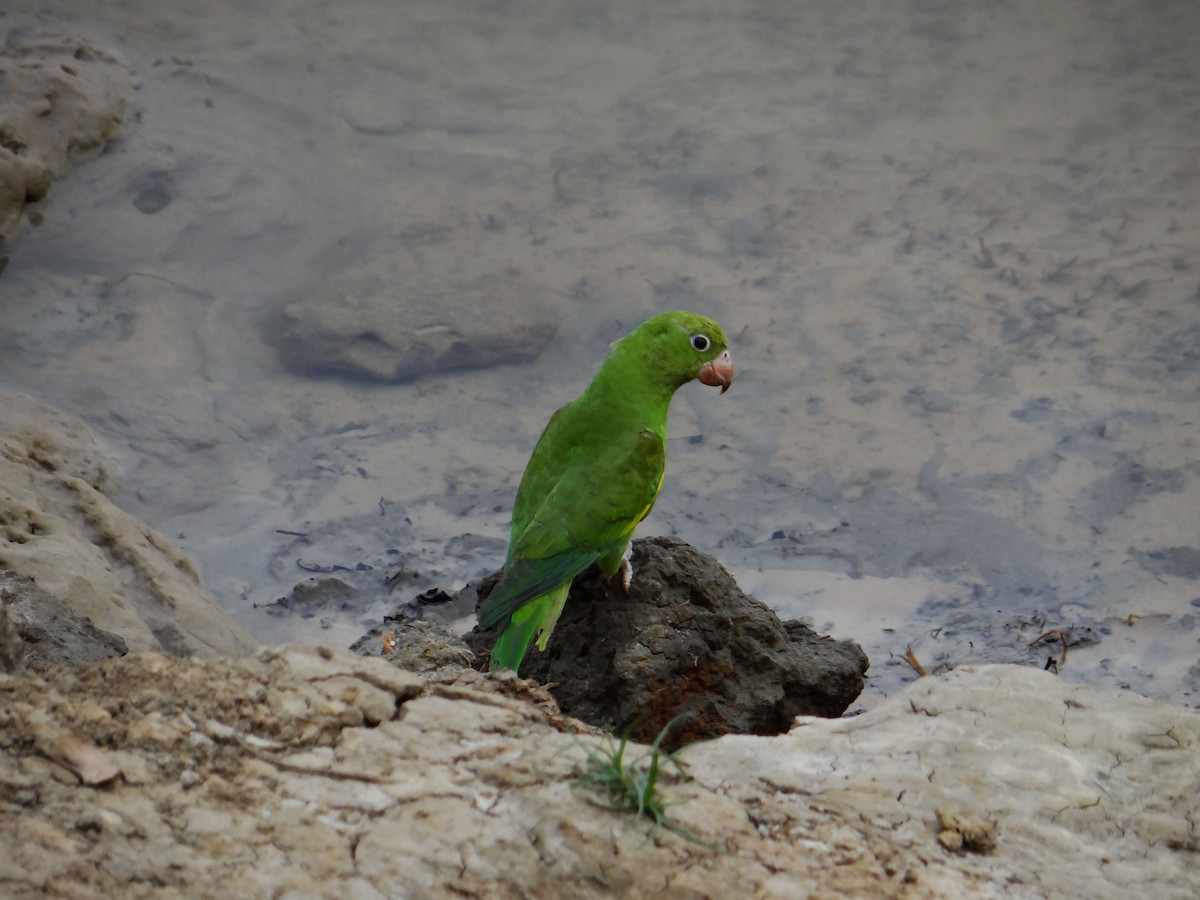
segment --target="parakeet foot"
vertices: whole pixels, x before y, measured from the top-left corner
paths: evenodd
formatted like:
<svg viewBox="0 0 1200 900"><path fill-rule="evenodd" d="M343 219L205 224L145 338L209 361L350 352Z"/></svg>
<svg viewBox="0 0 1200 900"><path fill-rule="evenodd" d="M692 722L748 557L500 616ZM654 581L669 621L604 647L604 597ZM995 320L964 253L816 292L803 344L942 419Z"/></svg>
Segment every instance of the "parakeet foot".
<svg viewBox="0 0 1200 900"><path fill-rule="evenodd" d="M632 550L631 545L626 549L621 561L618 572L623 590L627 595L632 582L633 574L633 568L631 559L632 555Z"/></svg>
<svg viewBox="0 0 1200 900"><path fill-rule="evenodd" d="M606 586L610 588L614 580L618 580L624 594L628 594L633 579L633 568L631 560L632 552L631 546L627 546L616 571L610 575L601 571L601 576Z"/></svg>
<svg viewBox="0 0 1200 900"><path fill-rule="evenodd" d="M631 559L632 555L632 545L626 547L617 571L612 577L619 579L623 593L628 594L632 582L633 574L633 568Z"/></svg>

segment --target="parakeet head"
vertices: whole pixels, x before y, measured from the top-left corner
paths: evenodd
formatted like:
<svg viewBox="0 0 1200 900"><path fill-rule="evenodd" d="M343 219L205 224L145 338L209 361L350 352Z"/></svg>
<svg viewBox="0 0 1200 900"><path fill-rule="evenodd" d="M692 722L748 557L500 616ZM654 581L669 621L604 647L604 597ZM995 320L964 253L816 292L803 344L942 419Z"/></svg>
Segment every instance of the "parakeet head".
<svg viewBox="0 0 1200 900"><path fill-rule="evenodd" d="M711 386L720 386L723 394L732 383L733 373L726 335L720 325L707 317L685 311L672 311L651 318L613 345L614 357L629 355L637 359L639 366L673 389L694 379Z"/></svg>

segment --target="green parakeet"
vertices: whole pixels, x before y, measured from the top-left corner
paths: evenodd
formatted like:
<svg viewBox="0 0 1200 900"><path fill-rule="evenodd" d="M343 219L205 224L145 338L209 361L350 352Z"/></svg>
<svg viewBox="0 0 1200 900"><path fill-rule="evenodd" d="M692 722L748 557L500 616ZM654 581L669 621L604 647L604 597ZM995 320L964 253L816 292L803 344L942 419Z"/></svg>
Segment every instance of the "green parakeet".
<svg viewBox="0 0 1200 900"><path fill-rule="evenodd" d="M565 603L572 580L594 562L610 577L620 571L626 588L632 575L628 557L631 536L656 501L664 474L668 407L677 388L694 379L727 391L733 376L726 335L715 321L690 312L677 311L655 316L612 345L612 351L582 395L551 416L524 472L514 504L510 540L502 577L479 611L479 626L484 629L504 623L491 654L490 668L517 670L534 636L544 650Z"/></svg>

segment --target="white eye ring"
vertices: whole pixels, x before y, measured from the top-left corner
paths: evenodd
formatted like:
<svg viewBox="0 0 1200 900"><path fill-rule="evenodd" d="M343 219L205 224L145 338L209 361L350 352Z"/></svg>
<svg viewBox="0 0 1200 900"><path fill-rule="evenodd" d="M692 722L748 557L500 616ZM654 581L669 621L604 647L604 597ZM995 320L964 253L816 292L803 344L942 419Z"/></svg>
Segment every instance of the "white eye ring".
<svg viewBox="0 0 1200 900"><path fill-rule="evenodd" d="M709 349L711 343L709 338L702 334L697 334L692 336L690 342L692 347L699 352L703 352Z"/></svg>

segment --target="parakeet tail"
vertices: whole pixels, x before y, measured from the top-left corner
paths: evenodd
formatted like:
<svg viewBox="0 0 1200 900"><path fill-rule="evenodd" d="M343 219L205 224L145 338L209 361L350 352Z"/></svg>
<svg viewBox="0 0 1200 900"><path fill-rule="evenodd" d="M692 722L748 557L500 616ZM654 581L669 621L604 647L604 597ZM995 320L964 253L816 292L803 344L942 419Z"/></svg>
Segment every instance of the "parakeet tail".
<svg viewBox="0 0 1200 900"><path fill-rule="evenodd" d="M492 650L489 666L490 671L507 668L516 672L536 634L539 649L544 651L565 604L570 586L570 581L530 601L513 612L510 620L496 640Z"/></svg>

